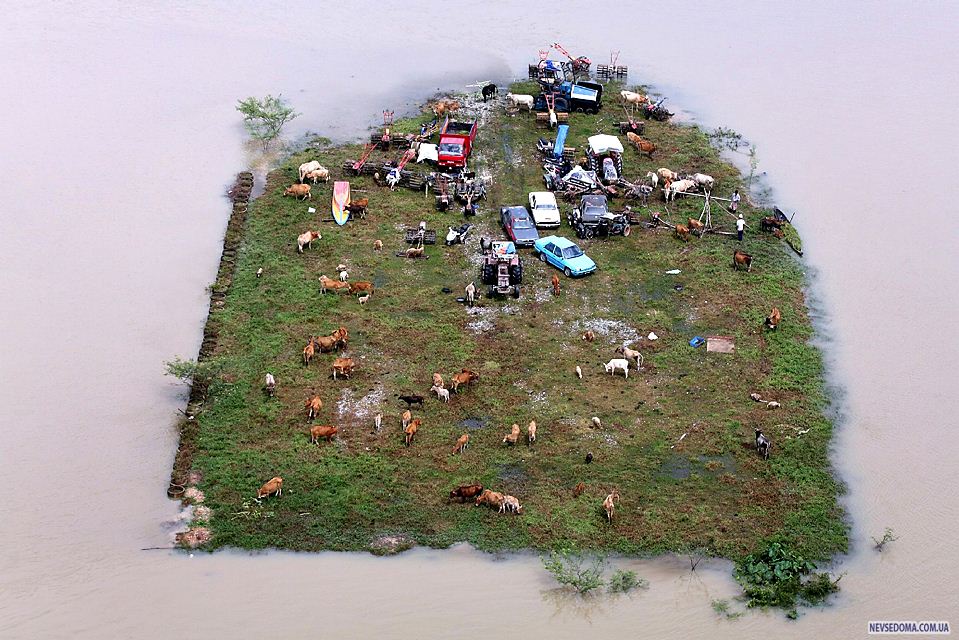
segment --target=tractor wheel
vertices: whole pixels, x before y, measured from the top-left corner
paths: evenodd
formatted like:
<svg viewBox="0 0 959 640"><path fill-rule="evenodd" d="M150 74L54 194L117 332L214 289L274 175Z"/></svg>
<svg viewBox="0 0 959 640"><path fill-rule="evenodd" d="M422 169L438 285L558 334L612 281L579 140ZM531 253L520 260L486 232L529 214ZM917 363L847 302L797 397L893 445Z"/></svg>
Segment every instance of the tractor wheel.
<svg viewBox="0 0 959 640"><path fill-rule="evenodd" d="M494 266L489 264L484 264L482 270L482 282L489 285L494 284L496 280L496 275L494 270Z"/></svg>
<svg viewBox="0 0 959 640"><path fill-rule="evenodd" d="M489 286L488 289L487 294L487 298L491 299L495 296L496 292L494 286Z"/></svg>
<svg viewBox="0 0 959 640"><path fill-rule="evenodd" d="M571 269L568 267L567 266L564 270L564 275L568 277L571 277L572 275Z"/></svg>
<svg viewBox="0 0 959 640"><path fill-rule="evenodd" d="M513 287L513 291L512 294L514 299L519 299L520 297L520 287L517 285Z"/></svg>
<svg viewBox="0 0 959 640"><path fill-rule="evenodd" d="M509 268L510 284L517 285L522 283L522 265L514 265Z"/></svg>
<svg viewBox="0 0 959 640"><path fill-rule="evenodd" d="M622 234L625 238L629 236L631 232L631 228L629 224L627 224L623 226Z"/></svg>
<svg viewBox="0 0 959 640"><path fill-rule="evenodd" d="M545 263L546 261L547 263L547 258L545 254L545 253L540 252L538 255L540 261Z"/></svg>
<svg viewBox="0 0 959 640"><path fill-rule="evenodd" d="M594 233L592 229L587 227L583 229L583 233L582 237L585 239L591 239L594 237Z"/></svg>

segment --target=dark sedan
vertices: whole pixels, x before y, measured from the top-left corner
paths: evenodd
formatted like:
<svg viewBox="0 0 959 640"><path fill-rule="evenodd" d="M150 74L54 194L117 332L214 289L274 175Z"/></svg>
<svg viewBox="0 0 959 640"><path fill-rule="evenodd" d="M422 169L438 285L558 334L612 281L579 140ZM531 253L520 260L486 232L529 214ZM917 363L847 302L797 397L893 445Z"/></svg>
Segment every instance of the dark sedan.
<svg viewBox="0 0 959 640"><path fill-rule="evenodd" d="M538 233L531 218L526 208L522 206L501 207L501 223L509 238L518 246L532 246L539 237Z"/></svg>

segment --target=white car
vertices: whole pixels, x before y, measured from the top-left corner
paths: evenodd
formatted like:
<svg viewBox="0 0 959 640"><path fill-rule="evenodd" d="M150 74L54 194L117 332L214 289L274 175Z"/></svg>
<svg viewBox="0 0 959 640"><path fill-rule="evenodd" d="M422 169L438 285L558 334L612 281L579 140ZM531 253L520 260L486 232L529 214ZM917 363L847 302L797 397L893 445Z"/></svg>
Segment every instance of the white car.
<svg viewBox="0 0 959 640"><path fill-rule="evenodd" d="M550 192L533 192L529 194L529 207L535 226L542 228L558 228L560 225L560 214L554 194Z"/></svg>

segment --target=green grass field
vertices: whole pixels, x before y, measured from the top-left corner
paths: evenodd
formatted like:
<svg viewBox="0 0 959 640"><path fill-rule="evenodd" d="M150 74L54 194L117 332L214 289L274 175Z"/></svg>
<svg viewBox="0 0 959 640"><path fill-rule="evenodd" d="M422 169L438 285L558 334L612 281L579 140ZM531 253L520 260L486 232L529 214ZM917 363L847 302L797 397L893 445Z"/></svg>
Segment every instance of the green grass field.
<svg viewBox="0 0 959 640"><path fill-rule="evenodd" d="M526 266L521 299L481 299L471 312L455 300L468 282L478 279L479 236L502 237L497 221L500 204L525 204L528 191L543 189L535 140L546 132L524 113L507 118L500 104L487 113L470 165L494 179L476 221L478 229L467 246L443 247L447 226L463 222L458 210L440 214L425 193L377 187L370 178L344 177L343 160L358 157L361 146L317 146L295 154L269 176L266 192L251 205L232 288L208 319L220 337L214 358L224 371L211 389L187 444L211 518L208 547L358 550L380 548L378 540L391 535L410 543L442 547L464 540L486 550L569 548L643 554L699 549L736 559L775 539L815 560L846 549L847 531L827 453L833 429L825 410L821 355L809 342L812 332L805 304L803 267L780 240L759 232L760 211L742 207L751 226L742 248L755 257L751 273L734 270L730 262L736 239L713 235L682 242L667 230L635 225L631 236L578 242L600 268L584 279L561 278L562 294L554 298L548 281L556 271L522 250ZM648 121L645 136L659 147L654 161L626 148L625 175L634 180L659 167L710 173L723 197L744 183L736 169L722 160L700 129ZM306 214L307 204L281 195L295 179L298 164L315 158L371 201L367 218L337 228L329 218L331 183L313 188L314 215ZM349 354L359 363L352 380L332 380L329 354L321 354L306 368L300 354L310 335L327 335L340 324L350 329ZM446 499L452 487L473 482L519 497L525 513L508 516ZM621 115L612 89L600 116L572 115L568 144L582 149L589 134L615 131ZM372 280L377 291L365 306L349 295L319 294L319 275L335 276L340 262L348 264L351 280ZM407 260L393 255L404 248L402 229L424 220L438 232L439 244L427 247L427 260ZM480 380L444 405L428 392L433 371L447 378L465 366L480 373ZM331 444L310 445L304 400L316 392L326 404L316 424L335 424L341 435ZM424 422L412 447L404 447L399 420L405 405L394 396L410 392L428 396L424 409L413 411ZM644 352L645 368L627 379L605 375L602 366L623 343ZM699 216L702 199L688 198L668 207L654 198L649 205L675 222ZM688 346L695 335L733 335L737 352L728 356ZM535 446L500 444L513 421L524 427L534 418L540 428ZM275 475L284 477L284 495L250 505L259 485ZM757 426L774 441L769 462L757 456L751 443ZM601 501L615 487L622 496L613 525L607 524ZM324 236L302 255L296 252L296 236L315 228ZM775 305L784 313L778 331L764 331L761 321ZM261 389L265 372L275 374L279 392L270 400ZM451 456L453 442L466 431L472 438L465 455ZM783 405L773 411L749 398L754 391ZM396 130L417 130L425 116L398 123ZM733 220L715 207L716 220L730 231ZM383 414L382 432L373 434L374 414ZM598 335L592 344L579 338L588 327ZM579 481L588 487L578 499L571 492ZM386 249L374 253L373 240L381 239ZM557 233L574 237L565 223ZM660 339L640 339L652 330Z"/></svg>

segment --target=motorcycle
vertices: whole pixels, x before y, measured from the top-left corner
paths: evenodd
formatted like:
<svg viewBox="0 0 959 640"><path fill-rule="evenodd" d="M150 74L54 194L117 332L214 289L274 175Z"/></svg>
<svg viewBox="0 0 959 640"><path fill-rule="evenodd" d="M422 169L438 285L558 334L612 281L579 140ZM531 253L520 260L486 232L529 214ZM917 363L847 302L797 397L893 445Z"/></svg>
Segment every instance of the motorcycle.
<svg viewBox="0 0 959 640"><path fill-rule="evenodd" d="M465 243L469 232L473 229L474 225L469 223L465 223L462 225L455 228L451 226L445 240L445 245L449 246L460 243Z"/></svg>

